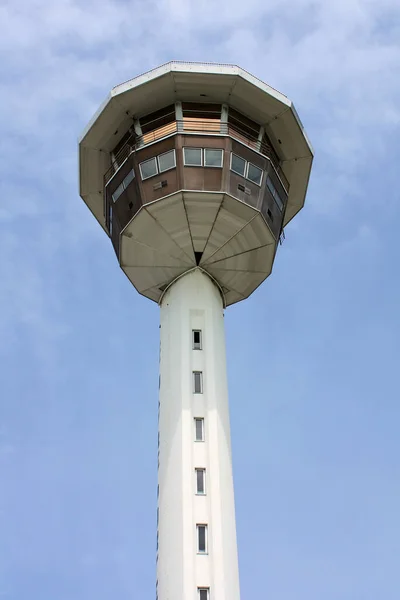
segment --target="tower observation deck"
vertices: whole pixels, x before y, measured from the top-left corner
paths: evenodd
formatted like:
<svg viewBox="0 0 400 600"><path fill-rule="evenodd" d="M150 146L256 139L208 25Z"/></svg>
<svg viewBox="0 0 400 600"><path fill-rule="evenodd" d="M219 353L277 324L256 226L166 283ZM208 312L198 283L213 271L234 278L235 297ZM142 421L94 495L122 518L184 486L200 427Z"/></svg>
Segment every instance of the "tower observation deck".
<svg viewBox="0 0 400 600"><path fill-rule="evenodd" d="M283 229L303 206L314 154L291 100L240 68L230 65L171 62L115 87L87 127L79 142L80 195L110 238L121 268L139 293L160 304L161 322L157 552L157 596L159 600L236 600L240 599L226 373L223 308L248 297L270 274Z"/></svg>

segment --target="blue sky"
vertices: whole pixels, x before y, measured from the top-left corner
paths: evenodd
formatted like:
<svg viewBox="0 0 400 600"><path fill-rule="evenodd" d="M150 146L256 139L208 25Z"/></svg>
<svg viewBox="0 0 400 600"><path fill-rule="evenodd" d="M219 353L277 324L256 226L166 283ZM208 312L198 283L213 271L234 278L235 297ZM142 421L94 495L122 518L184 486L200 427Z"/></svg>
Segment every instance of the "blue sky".
<svg viewBox="0 0 400 600"><path fill-rule="evenodd" d="M168 0L137 2L102 0L0 0L0 90L1 94L0 191L0 598L7 600L149 600L155 597L158 352L158 306L137 295L117 265L110 243L79 197L77 178L77 137L111 87L171 59L237 63L293 99L316 152L306 208L286 229L286 241L279 251L273 274L247 301L230 308L225 314L242 599L305 600L398 600L400 593L400 537L399 270L398 227L400 217L398 183L400 104L400 8L397 0L219 0Z"/></svg>

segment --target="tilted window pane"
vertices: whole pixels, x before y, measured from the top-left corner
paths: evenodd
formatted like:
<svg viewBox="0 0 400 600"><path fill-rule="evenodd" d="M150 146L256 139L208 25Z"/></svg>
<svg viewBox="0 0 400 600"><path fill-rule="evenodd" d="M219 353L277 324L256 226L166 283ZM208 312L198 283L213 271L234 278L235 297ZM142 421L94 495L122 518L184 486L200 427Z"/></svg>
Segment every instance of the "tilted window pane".
<svg viewBox="0 0 400 600"><path fill-rule="evenodd" d="M268 188L272 195L273 197L276 192L275 187L270 177L267 177L267 181L266 184Z"/></svg>
<svg viewBox="0 0 400 600"><path fill-rule="evenodd" d="M113 202L117 202L115 201L120 197L124 190L124 186L123 181L117 188L112 195L112 198Z"/></svg>
<svg viewBox="0 0 400 600"><path fill-rule="evenodd" d="M196 418L195 421L195 437L196 441L204 441L204 419L200 418Z"/></svg>
<svg viewBox="0 0 400 600"><path fill-rule="evenodd" d="M267 183L266 181L267 186L273 197L280 211L282 211L284 207L284 204L270 177L267 177Z"/></svg>
<svg viewBox="0 0 400 600"><path fill-rule="evenodd" d="M223 150L221 149L211 149L207 148L204 150L204 154L205 166L214 167L222 167L223 155Z"/></svg>
<svg viewBox="0 0 400 600"><path fill-rule="evenodd" d="M257 184L257 185L261 185L262 176L263 170L258 167L250 163L249 163L248 167L247 178L249 180Z"/></svg>
<svg viewBox="0 0 400 600"><path fill-rule="evenodd" d="M231 170L240 175L243 176L245 175L246 165L246 160L232 153L231 158Z"/></svg>
<svg viewBox="0 0 400 600"><path fill-rule="evenodd" d="M159 169L160 173L166 171L170 169L175 168L176 164L175 159L175 150L172 150L159 156L158 157Z"/></svg>
<svg viewBox="0 0 400 600"><path fill-rule="evenodd" d="M125 177L123 181L124 186L125 190L133 180L135 176L134 170L132 169Z"/></svg>
<svg viewBox="0 0 400 600"><path fill-rule="evenodd" d="M184 148L184 162L185 166L202 166L202 149L200 148Z"/></svg>
<svg viewBox="0 0 400 600"><path fill-rule="evenodd" d="M155 157L153 158L143 162L139 164L141 175L143 180L153 176L157 174L158 173L157 162Z"/></svg>

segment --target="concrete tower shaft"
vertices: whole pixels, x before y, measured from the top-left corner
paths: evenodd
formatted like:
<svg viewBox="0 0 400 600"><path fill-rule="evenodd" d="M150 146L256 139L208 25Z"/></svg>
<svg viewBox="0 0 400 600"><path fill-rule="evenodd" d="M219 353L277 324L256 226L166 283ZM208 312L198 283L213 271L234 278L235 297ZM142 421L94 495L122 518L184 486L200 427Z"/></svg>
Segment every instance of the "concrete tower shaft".
<svg viewBox="0 0 400 600"><path fill-rule="evenodd" d="M223 304L220 291L213 281L198 268L177 280L166 292L161 303L161 318L159 434L159 470L157 583L159 599L198 600L200 590L212 590L212 598L223 600L239 600L239 584L227 383ZM198 526L204 527L205 547L200 546L202 533Z"/></svg>
<svg viewBox="0 0 400 600"><path fill-rule="evenodd" d="M80 195L110 238L120 266L139 293L160 304L161 322L159 420L159 482L157 532L157 600L240 600L227 388L223 308L248 297L271 273L284 226L303 208L314 153L291 100L239 67L231 65L170 62L114 88L84 132L79 142Z"/></svg>

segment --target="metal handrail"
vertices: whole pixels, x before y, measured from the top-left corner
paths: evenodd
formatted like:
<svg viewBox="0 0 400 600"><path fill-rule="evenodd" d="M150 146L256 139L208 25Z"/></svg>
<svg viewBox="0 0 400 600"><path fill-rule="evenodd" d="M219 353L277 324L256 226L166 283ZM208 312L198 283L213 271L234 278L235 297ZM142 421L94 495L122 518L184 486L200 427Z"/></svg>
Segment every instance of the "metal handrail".
<svg viewBox="0 0 400 600"><path fill-rule="evenodd" d="M144 147L149 144L174 134L179 133L193 133L198 134L203 133L208 134L229 136L233 138L266 157L270 160L282 183L287 192L289 188L289 183L279 164L274 149L269 145L261 141L236 125L228 122L223 122L219 119L208 119L204 120L189 117L182 120L175 120L141 136L132 136L114 157L111 166L106 172L104 176L104 185L106 185L130 155L134 152Z"/></svg>

